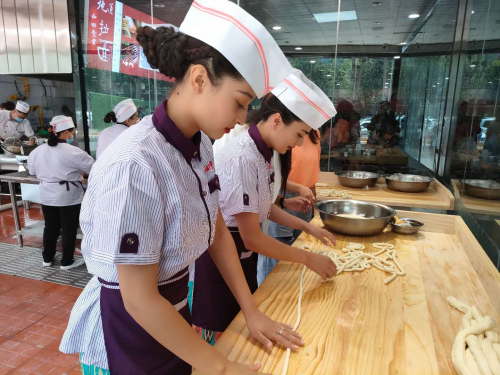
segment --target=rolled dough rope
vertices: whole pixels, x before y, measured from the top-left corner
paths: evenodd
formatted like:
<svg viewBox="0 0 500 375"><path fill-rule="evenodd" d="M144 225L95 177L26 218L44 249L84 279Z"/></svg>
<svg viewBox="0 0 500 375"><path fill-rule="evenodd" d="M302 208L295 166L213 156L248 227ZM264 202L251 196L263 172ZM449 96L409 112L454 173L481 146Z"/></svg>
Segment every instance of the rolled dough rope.
<svg viewBox="0 0 500 375"><path fill-rule="evenodd" d="M496 343L493 343L493 347L495 351L497 353L497 357L499 358L500 361L500 344Z"/></svg>
<svg viewBox="0 0 500 375"><path fill-rule="evenodd" d="M498 334L491 330L487 330L489 331L484 332L484 336L489 339L492 343L497 343L499 339ZM484 317L475 306L472 306L472 315L477 322L483 321Z"/></svg>
<svg viewBox="0 0 500 375"><path fill-rule="evenodd" d="M472 375L481 375L478 368L477 364L470 350L471 349L466 349L465 354L466 363L469 370L469 373Z"/></svg>
<svg viewBox="0 0 500 375"><path fill-rule="evenodd" d="M300 324L301 318L301 307L303 291L303 280L306 269L306 266L303 266L299 282L299 292L297 312L297 318L294 326L293 328L295 332ZM282 373L282 375L286 375L288 369L291 352L291 348L287 348L284 367ZM311 249L308 245L303 245L301 249L310 251Z"/></svg>
<svg viewBox="0 0 500 375"><path fill-rule="evenodd" d="M480 345L481 349L487 360L489 367L494 375L500 375L500 362L498 357L494 349L490 340L489 339L485 339L481 341L480 340ZM470 336L468 337L472 337L474 336Z"/></svg>
<svg viewBox="0 0 500 375"><path fill-rule="evenodd" d="M471 307L462 302L458 300L454 297L453 296L449 296L448 298L447 296L447 300L450 305L464 314L471 310Z"/></svg>
<svg viewBox="0 0 500 375"><path fill-rule="evenodd" d="M468 336L472 335L476 335L480 333L493 328L496 324L495 320L490 317L486 317L484 321L477 325L462 329L458 334L453 345L452 352L452 361L456 371L460 375L468 375L469 373L468 368L466 364L465 357L465 341ZM484 367L478 362L479 369ZM490 372L486 374L491 374L491 370Z"/></svg>

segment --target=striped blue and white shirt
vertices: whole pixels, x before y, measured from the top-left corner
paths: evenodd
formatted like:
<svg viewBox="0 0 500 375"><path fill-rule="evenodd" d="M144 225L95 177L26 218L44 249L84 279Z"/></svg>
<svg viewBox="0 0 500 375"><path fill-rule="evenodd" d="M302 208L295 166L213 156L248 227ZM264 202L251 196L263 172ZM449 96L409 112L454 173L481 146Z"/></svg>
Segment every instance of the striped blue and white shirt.
<svg viewBox="0 0 500 375"><path fill-rule="evenodd" d="M248 130L233 139L218 152L215 160L221 188L220 197L221 212L228 227L238 227L234 215L246 212L258 214L260 223L264 222L268 219L273 200L274 181L273 152L265 143L256 126L251 126Z"/></svg>
<svg viewBox="0 0 500 375"><path fill-rule="evenodd" d="M123 132L94 165L89 180L89 186L82 205L80 220L84 238L81 248L89 270L94 276L76 302L60 347L63 353L84 353L81 359L82 363L108 369L108 365L100 312L100 278L108 282L118 282L116 264L132 264L143 265L159 263L158 283L167 280L192 263L208 248L213 241L218 210L218 181L214 168L212 146L209 138L200 132L191 139L186 138L167 115L165 102L155 110L154 115L144 118L141 123Z"/></svg>

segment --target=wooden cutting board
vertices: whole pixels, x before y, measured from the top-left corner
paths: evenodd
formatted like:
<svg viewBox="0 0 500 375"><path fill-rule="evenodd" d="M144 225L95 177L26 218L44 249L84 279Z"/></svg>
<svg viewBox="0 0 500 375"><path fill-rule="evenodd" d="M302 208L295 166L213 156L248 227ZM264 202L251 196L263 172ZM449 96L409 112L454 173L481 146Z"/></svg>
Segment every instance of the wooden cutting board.
<svg viewBox="0 0 500 375"><path fill-rule="evenodd" d="M375 269L338 275L330 282L322 283L317 275L307 270L304 277L303 314L299 330L307 345L291 357L288 375L373 374L454 374L451 358L452 345L460 326L462 314L450 307L445 299L451 295L467 303L476 305L482 313L495 317L500 322L500 275L460 217L399 211L398 217L412 217L425 223L424 230L413 237L389 233L366 238L338 236L339 242L335 249L339 251L346 242L365 243L368 252L374 252L370 245L375 242L387 242L395 244L399 260L407 274L399 277L386 286L383 282L387 275ZM293 325L297 312L298 286L302 266L281 261L254 295L261 310L273 319ZM281 375L286 352L278 346L268 351L250 336L243 315L239 314L216 344L216 348L230 360L246 363L262 363L261 372ZM311 245L314 251L328 249L303 233L294 246Z"/></svg>
<svg viewBox="0 0 500 375"><path fill-rule="evenodd" d="M408 193L390 190L385 183L385 178L380 178L376 186L367 190L345 187L338 182L338 176L331 172L321 172L319 176L319 184L327 183L329 187L317 187L317 192L327 189L345 190L352 194L352 199L365 201L399 207L411 207L448 210L453 210L455 201L453 194L442 184L438 181L434 180L426 191L419 193ZM336 198L318 197L319 201Z"/></svg>

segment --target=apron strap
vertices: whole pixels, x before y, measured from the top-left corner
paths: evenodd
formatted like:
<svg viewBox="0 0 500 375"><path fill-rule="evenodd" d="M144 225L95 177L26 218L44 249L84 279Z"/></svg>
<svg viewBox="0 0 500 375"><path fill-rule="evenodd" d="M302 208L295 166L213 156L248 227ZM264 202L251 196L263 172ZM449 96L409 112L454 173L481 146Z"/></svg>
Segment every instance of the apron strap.
<svg viewBox="0 0 500 375"><path fill-rule="evenodd" d="M66 184L66 190L68 191L70 190L69 185L70 184L74 185L74 186L78 187L78 182L81 186L83 190L83 186L82 182L78 181L74 182L75 181L59 181L59 184L62 185Z"/></svg>

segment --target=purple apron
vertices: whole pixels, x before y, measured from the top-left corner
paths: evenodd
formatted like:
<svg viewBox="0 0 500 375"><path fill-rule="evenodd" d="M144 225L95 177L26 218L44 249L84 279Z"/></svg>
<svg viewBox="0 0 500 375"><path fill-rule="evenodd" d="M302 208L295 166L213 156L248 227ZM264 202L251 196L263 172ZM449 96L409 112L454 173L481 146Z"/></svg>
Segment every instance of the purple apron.
<svg viewBox="0 0 500 375"><path fill-rule="evenodd" d="M203 255L196 260L193 296L192 311L193 325L205 329L218 332L224 332L239 312L240 308L237 301L217 268L208 251L206 251ZM236 246L244 274L252 295L257 289L257 253L251 253L245 247L237 227L235 228L229 228Z"/></svg>
<svg viewBox="0 0 500 375"><path fill-rule="evenodd" d="M100 300L101 314L105 343L110 373L124 375L138 375L142 374L161 375L191 375L192 367L168 350L144 330L129 314L125 309L120 290L112 288L120 284L105 281L99 278L101 285L102 283ZM183 302L187 297L189 276L187 267L167 280L159 283L158 288L161 295L173 305ZM188 303L178 311L191 326Z"/></svg>

